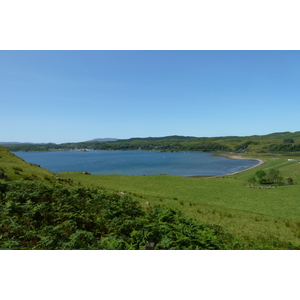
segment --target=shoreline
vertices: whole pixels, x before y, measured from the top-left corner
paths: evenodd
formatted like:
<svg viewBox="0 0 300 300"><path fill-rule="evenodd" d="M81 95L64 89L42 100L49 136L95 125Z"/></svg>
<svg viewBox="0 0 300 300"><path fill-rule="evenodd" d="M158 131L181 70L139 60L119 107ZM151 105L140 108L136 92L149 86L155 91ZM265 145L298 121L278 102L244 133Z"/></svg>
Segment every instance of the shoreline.
<svg viewBox="0 0 300 300"><path fill-rule="evenodd" d="M220 177L229 176L241 173L257 167L265 163L266 161L261 159L251 158L245 158L238 155L230 154L218 154L214 155L217 156L224 157L228 159L247 160L254 161L258 161L258 164L244 169L239 171L233 172L228 174L220 175L216 175L208 176L204 175L186 176L189 178L215 178Z"/></svg>

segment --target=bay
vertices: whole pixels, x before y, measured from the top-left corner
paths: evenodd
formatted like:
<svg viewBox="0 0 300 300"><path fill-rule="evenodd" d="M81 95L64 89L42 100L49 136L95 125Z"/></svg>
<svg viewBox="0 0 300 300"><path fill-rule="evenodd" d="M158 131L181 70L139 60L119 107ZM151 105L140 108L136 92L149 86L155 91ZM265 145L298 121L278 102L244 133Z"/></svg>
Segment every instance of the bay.
<svg viewBox="0 0 300 300"><path fill-rule="evenodd" d="M112 174L135 175L153 175L164 174L182 176L218 176L240 171L244 169L258 164L258 161L246 160L235 160L222 157L214 156L214 153L192 152L167 152L145 151L53 151L48 152L15 152L15 154L30 163L36 164L55 173L62 172L89 172L92 174Z"/></svg>

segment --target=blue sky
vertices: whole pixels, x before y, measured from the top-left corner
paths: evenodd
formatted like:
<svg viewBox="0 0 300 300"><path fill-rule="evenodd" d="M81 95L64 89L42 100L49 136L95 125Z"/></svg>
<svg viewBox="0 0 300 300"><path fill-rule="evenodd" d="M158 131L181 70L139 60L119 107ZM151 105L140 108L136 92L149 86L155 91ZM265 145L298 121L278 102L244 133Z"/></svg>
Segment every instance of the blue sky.
<svg viewBox="0 0 300 300"><path fill-rule="evenodd" d="M74 142L107 137L124 138L173 135L202 136L212 136L265 134L281 131L300 131L298 118L300 105L300 51L165 51L0 51L0 141L41 142Z"/></svg>

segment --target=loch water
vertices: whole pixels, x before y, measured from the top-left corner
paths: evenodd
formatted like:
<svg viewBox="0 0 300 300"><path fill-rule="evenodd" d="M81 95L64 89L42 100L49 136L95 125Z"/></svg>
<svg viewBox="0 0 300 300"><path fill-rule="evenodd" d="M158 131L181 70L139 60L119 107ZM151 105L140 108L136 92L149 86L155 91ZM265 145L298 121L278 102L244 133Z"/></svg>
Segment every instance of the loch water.
<svg viewBox="0 0 300 300"><path fill-rule="evenodd" d="M48 152L15 152L15 154L30 163L36 164L53 172L89 172L92 174L112 174L135 175L153 175L164 174L182 176L214 176L223 175L239 171L258 164L258 161L228 159L224 157L216 156L212 153L194 152L167 152L145 151L50 151Z"/></svg>

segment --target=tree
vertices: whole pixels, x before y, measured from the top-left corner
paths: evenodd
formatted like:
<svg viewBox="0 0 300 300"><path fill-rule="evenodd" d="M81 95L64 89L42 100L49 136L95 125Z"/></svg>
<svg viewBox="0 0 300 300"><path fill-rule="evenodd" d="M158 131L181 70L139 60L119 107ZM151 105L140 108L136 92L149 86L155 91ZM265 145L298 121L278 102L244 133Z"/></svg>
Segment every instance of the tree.
<svg viewBox="0 0 300 300"><path fill-rule="evenodd" d="M280 171L275 169L269 169L267 172L266 177L268 182L271 184L275 183L280 184L282 182L283 178L281 175Z"/></svg>
<svg viewBox="0 0 300 300"><path fill-rule="evenodd" d="M257 180L260 184L281 184L283 180L283 178L281 175L280 171L275 169L270 169L266 171L262 170L260 170L255 173ZM252 180L253 182L253 179Z"/></svg>
<svg viewBox="0 0 300 300"><path fill-rule="evenodd" d="M250 178L249 178L248 182L252 184L255 184L257 181L255 176L254 176Z"/></svg>
<svg viewBox="0 0 300 300"><path fill-rule="evenodd" d="M293 183L294 183L292 178L288 177L290 178L286 178L285 183L287 185L293 185Z"/></svg>
<svg viewBox="0 0 300 300"><path fill-rule="evenodd" d="M284 139L283 143L294 143L294 139Z"/></svg>
<svg viewBox="0 0 300 300"><path fill-rule="evenodd" d="M266 183L266 172L264 170L260 170L256 172L255 175L257 178L259 183L263 184Z"/></svg>

